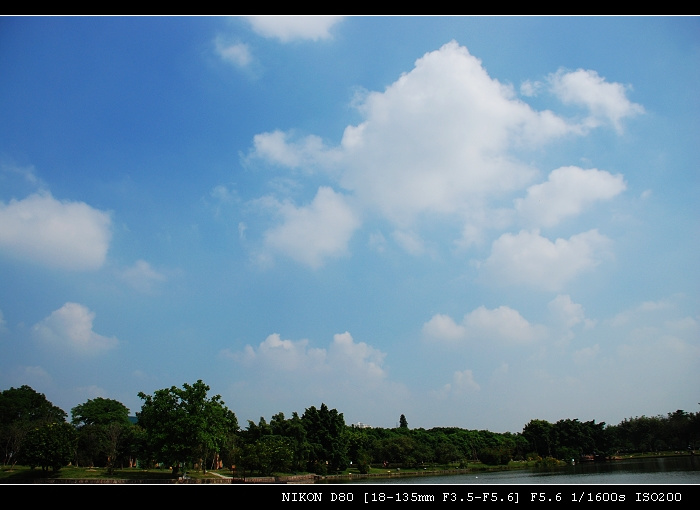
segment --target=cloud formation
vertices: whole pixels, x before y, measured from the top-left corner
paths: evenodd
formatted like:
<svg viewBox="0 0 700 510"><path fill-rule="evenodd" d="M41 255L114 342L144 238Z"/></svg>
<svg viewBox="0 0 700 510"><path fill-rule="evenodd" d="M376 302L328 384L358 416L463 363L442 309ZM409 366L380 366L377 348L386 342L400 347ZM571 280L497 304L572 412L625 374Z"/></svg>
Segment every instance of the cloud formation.
<svg viewBox="0 0 700 510"><path fill-rule="evenodd" d="M78 303L67 302L60 308L32 327L32 333L35 339L47 345L61 349L66 349L73 353L84 355L97 355L116 347L119 343L116 337L106 337L93 331L93 322L95 314L86 307Z"/></svg>
<svg viewBox="0 0 700 510"><path fill-rule="evenodd" d="M276 38L283 42L288 42L296 40L311 40L316 41L320 39L327 39L331 37L330 29L342 20L343 16L247 16L245 18L250 24L254 31L263 37Z"/></svg>
<svg viewBox="0 0 700 510"><path fill-rule="evenodd" d="M591 128L596 127L607 121L612 124L618 132L622 131L622 119L644 113L644 108L640 105L629 101L626 96L627 87L621 84L608 82L595 71L579 69L572 72L568 72L561 70L549 76L549 83L554 94L566 104L574 104L586 107L590 114L584 121L584 125Z"/></svg>
<svg viewBox="0 0 700 510"><path fill-rule="evenodd" d="M512 345L525 344L543 338L546 334L546 327L529 323L519 312L507 306L501 306L495 309L489 309L482 305L466 315L458 325L449 315L437 314L423 325L423 333L426 339L451 342L478 341L485 343L495 342Z"/></svg>
<svg viewBox="0 0 700 510"><path fill-rule="evenodd" d="M217 37L215 44L216 53L224 60L239 67L247 67L252 61L252 55L249 46L244 43L226 43L221 37Z"/></svg>
<svg viewBox="0 0 700 510"><path fill-rule="evenodd" d="M557 168L551 172L546 182L528 187L525 199L515 199L515 207L518 213L534 226L550 227L557 224L566 218L579 215L587 206L598 200L609 200L625 190L626 186L622 175L613 175L605 171L594 169L585 170L575 166Z"/></svg>
<svg viewBox="0 0 700 510"><path fill-rule="evenodd" d="M162 273L157 271L147 262L143 260L137 260L133 266L127 268L121 272L121 278L129 285L133 288L141 292L148 293L153 291L156 285L166 281L167 277Z"/></svg>
<svg viewBox="0 0 700 510"><path fill-rule="evenodd" d="M491 254L482 266L489 280L500 285L524 285L550 291L559 291L569 282L584 272L589 271L597 266L609 252L611 240L593 229L573 236L568 239L558 238L553 242L541 235L538 230L531 231L523 230L516 234L505 233L493 242Z"/></svg>
<svg viewBox="0 0 700 510"><path fill-rule="evenodd" d="M283 219L281 224L265 232L265 246L274 251L283 253L297 261L313 268L321 267L327 257L336 257L344 255L347 250L347 244L354 231L359 227L360 221L353 209L349 206L345 197L327 187L321 187L310 205L299 207L287 202L278 205L278 211Z"/></svg>
<svg viewBox="0 0 700 510"><path fill-rule="evenodd" d="M416 60L414 67L381 92L369 92L357 97L354 104L364 120L345 129L339 146L328 145L317 135L298 137L291 131L271 131L255 135L247 163L262 163L326 177L343 190L363 219L375 215L394 225L394 240L411 254L423 253L424 245L418 225L425 226L425 220L447 219L462 224L462 238L455 240L463 246L483 242L483 230L506 227L517 213L533 227L553 226L565 219L579 214L596 201L612 199L626 188L622 176L595 169L585 170L571 165L553 170L545 183L533 184L540 171L520 156L567 135L582 135L599 123L564 118L549 110L537 111L517 97L512 87L490 77L480 61L465 48L452 41ZM626 99L624 86L607 82L592 71L552 74L551 86L562 101L583 103L599 118L605 118L618 125L622 119L641 111ZM323 251L312 257L302 256L290 241L277 244L278 252L287 252L293 258L316 267L322 263ZM496 204L527 187L527 197L516 199L513 211ZM589 248L603 237L586 232L577 238ZM339 215L338 231L348 232L348 215ZM555 288L570 278L563 272L547 286ZM586 258L574 266L571 275L591 265ZM560 241L554 249L562 259L564 246ZM359 215L356 211L352 228L359 228ZM510 238L502 238L494 248L502 247ZM334 230L331 217L323 228ZM525 242L523 233L514 238ZM334 193L329 185L325 194ZM530 241L543 240L536 235Z"/></svg>
<svg viewBox="0 0 700 510"><path fill-rule="evenodd" d="M12 200L7 204L0 202L0 249L20 258L27 258L35 262L52 267L78 271L98 269L104 264L111 237L111 219L109 213L95 209L83 202L59 201L47 192L33 194L22 200Z"/></svg>
<svg viewBox="0 0 700 510"><path fill-rule="evenodd" d="M277 413L280 405L287 407L297 405L303 409L316 399L323 401L360 421L368 415L381 414L391 408L393 413L398 413L402 405L409 397L405 387L390 381L384 365L385 353L364 342L356 342L349 332L334 335L331 343L326 347L318 348L312 347L307 339L296 341L283 339L278 333L270 335L256 347L247 344L242 351L222 350L222 356L235 362L241 378L254 380L256 400L249 404L258 409L270 407ZM240 383L237 399L245 400L247 383Z"/></svg>

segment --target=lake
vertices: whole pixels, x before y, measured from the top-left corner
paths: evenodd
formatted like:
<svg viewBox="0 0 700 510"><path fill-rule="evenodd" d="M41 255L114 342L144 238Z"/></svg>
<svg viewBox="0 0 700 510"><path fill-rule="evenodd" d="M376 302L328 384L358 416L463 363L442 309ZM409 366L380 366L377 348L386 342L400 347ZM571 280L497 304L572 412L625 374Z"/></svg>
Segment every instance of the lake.
<svg viewBox="0 0 700 510"><path fill-rule="evenodd" d="M373 479L352 480L351 484L552 484L556 485L561 484L700 484L700 456L680 456L637 459L629 459L597 463L593 462L542 469L530 469L434 476L398 477L383 479Z"/></svg>

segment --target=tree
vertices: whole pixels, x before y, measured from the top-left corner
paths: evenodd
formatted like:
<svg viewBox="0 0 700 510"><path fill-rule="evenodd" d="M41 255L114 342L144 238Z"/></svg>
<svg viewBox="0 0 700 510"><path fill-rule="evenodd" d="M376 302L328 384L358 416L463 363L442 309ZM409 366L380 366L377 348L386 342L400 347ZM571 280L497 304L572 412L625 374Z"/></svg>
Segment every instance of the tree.
<svg viewBox="0 0 700 510"><path fill-rule="evenodd" d="M199 380L192 385L185 383L182 388L173 387L156 391L153 395L147 395L141 392L137 395L144 401L141 412L137 413L138 423L146 432L148 450L154 459L172 467L174 477L178 474L180 464L184 465L200 463L202 470L206 471L206 461L221 450L229 434L238 430L238 424L235 414L227 408L219 395L207 398L210 387Z"/></svg>
<svg viewBox="0 0 700 510"><path fill-rule="evenodd" d="M343 414L334 409L330 411L326 405L322 404L319 410L313 406L307 409L301 418L306 434L310 449L309 456L309 470L322 474L327 470L335 472L346 468L349 462L348 456L348 438Z"/></svg>
<svg viewBox="0 0 700 510"><path fill-rule="evenodd" d="M12 387L0 393L0 439L3 449L3 463L15 465L24 446L24 442L29 432L36 428L49 423L61 423L65 421L66 413L47 400L45 395L37 392L27 385L17 388Z"/></svg>
<svg viewBox="0 0 700 510"><path fill-rule="evenodd" d="M406 429L408 429L408 424L406 418L404 414L401 414L399 422L399 428Z"/></svg>
<svg viewBox="0 0 700 510"><path fill-rule="evenodd" d="M98 397L94 399L88 399L86 402L75 407L71 410L72 422L75 426L88 425L109 425L115 423L123 425L130 425L129 416L129 409L121 403L115 400Z"/></svg>
<svg viewBox="0 0 700 510"><path fill-rule="evenodd" d="M552 457L555 446L555 432L552 424L545 420L534 419L530 421L524 428L522 434L528 441L533 451L537 453L540 457Z"/></svg>
<svg viewBox="0 0 700 510"><path fill-rule="evenodd" d="M55 472L59 470L70 462L74 455L76 439L76 431L73 426L65 422L59 423L48 423L35 428L28 433L25 442L25 446L20 457L20 462L29 465L32 469L38 466L45 472L50 468Z"/></svg>
<svg viewBox="0 0 700 510"><path fill-rule="evenodd" d="M77 460L83 464L107 466L109 473L112 473L120 455L127 448L125 444L126 431L133 426L130 421L128 408L121 403L115 400L98 397L72 408L72 424L78 427L78 452Z"/></svg>
<svg viewBox="0 0 700 510"><path fill-rule="evenodd" d="M127 428L133 427L128 417L129 410L122 404L115 400L98 397L94 399L89 399L71 410L73 425L78 428L78 445L76 453L76 464L106 466L111 474L122 449L126 449L124 442Z"/></svg>

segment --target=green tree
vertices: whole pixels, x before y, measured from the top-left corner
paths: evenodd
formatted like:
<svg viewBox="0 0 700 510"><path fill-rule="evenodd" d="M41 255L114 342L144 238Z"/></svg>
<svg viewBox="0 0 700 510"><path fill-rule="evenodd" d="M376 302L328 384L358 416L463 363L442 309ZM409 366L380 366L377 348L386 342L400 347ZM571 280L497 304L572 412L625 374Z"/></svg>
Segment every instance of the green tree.
<svg viewBox="0 0 700 510"><path fill-rule="evenodd" d="M20 462L29 465L32 469L39 466L44 472L51 468L55 473L69 463L74 456L76 440L76 431L73 426L65 422L59 423L48 423L34 428L27 434L24 448L20 457Z"/></svg>
<svg viewBox="0 0 700 510"><path fill-rule="evenodd" d="M556 446L556 440L554 428L552 424L545 420L540 420L536 419L529 422L524 428L522 434L528 441L533 452L537 453L541 457L552 457Z"/></svg>
<svg viewBox="0 0 700 510"><path fill-rule="evenodd" d="M119 459L128 447L126 443L128 438L127 431L133 426L130 421L128 408L121 403L115 400L97 397L75 407L71 410L72 422L78 429L78 439L77 462L82 464L106 466L109 473L112 473Z"/></svg>
<svg viewBox="0 0 700 510"><path fill-rule="evenodd" d="M73 425L77 426L88 425L109 425L115 423L125 425L130 425L129 416L129 409L121 403L115 400L98 397L94 399L89 399L84 403L74 407L71 411Z"/></svg>
<svg viewBox="0 0 700 510"><path fill-rule="evenodd" d="M301 418L310 448L309 457L309 470L323 475L327 470L334 472L346 469L349 462L348 455L348 439L343 413L338 413L336 409L329 410L326 404L322 404L319 410L313 406L305 410Z"/></svg>
<svg viewBox="0 0 700 510"><path fill-rule="evenodd" d="M144 401L141 412L137 413L138 423L146 431L148 451L156 461L163 462L172 467L174 476L177 476L181 464L186 466L188 462L194 464L198 463L205 472L207 461L221 451L229 434L238 430L238 424L235 414L227 408L219 395L207 398L210 387L199 380L192 385L185 383L182 388L173 387L156 391L153 395L147 395L141 392L137 395Z"/></svg>
<svg viewBox="0 0 700 510"><path fill-rule="evenodd" d="M399 422L399 428L406 429L408 429L408 424L406 418L404 414L401 414Z"/></svg>
<svg viewBox="0 0 700 510"><path fill-rule="evenodd" d="M30 431L45 424L64 422L67 416L65 412L46 399L45 395L37 392L27 385L16 388L12 387L0 393L0 439L3 449L3 464L16 464L23 448L24 442Z"/></svg>

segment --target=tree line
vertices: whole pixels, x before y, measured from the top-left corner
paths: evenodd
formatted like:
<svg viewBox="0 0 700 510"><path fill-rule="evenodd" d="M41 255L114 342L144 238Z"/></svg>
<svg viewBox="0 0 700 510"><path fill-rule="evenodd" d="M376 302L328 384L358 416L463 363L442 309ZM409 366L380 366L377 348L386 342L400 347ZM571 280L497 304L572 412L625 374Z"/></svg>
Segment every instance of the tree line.
<svg viewBox="0 0 700 510"><path fill-rule="evenodd" d="M188 469L232 469L237 476L308 472L320 474L337 473L352 467L365 474L373 466L393 467L466 466L469 461L500 466L513 460L562 459L588 459L640 452L695 450L700 444L700 414L678 410L665 416L628 418L616 425L565 418L554 423L539 419L530 420L519 433L504 433L448 427L409 429L406 417L402 414L397 428L380 428L346 424L342 413L325 405L308 407L301 416L295 411L290 418L279 412L268 421L263 417L241 429L234 412L227 407L219 395L209 396L209 387L200 380L192 384L156 390L152 395L138 393L143 403L135 417L130 417L128 408L116 400L101 398L90 399L72 409L70 422L67 414L29 386L14 387L0 392L0 436L4 466L25 465L56 471L67 465L106 467L110 473L116 468L161 466L172 470L174 477Z"/></svg>

